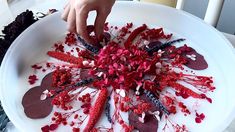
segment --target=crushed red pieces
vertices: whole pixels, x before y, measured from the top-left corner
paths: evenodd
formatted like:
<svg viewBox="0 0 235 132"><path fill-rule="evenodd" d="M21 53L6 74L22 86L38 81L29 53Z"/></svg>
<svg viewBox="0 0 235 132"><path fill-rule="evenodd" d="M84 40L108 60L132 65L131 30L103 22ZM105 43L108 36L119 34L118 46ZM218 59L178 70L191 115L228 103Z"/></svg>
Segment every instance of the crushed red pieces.
<svg viewBox="0 0 235 132"><path fill-rule="evenodd" d="M155 40L164 39L169 39L171 38L173 34L168 34L166 35L163 30L163 28L159 28L155 29L157 28L153 28L151 29L147 29L145 32L141 33L141 34L142 39L149 40L153 40L151 41Z"/></svg>
<svg viewBox="0 0 235 132"><path fill-rule="evenodd" d="M35 83L38 79L36 75L31 75L28 77L28 81L30 85L36 84Z"/></svg>
<svg viewBox="0 0 235 132"><path fill-rule="evenodd" d="M52 86L57 87L58 87L62 86L66 84L70 84L72 82L71 78L72 80L72 75L70 70L62 69L58 68L53 72L52 77L53 82Z"/></svg>
<svg viewBox="0 0 235 132"><path fill-rule="evenodd" d="M53 98L52 103L54 105L61 108L61 109L66 110L71 110L73 107L69 104L72 100L73 96L68 93L68 91L63 91L61 92Z"/></svg>
<svg viewBox="0 0 235 132"><path fill-rule="evenodd" d="M35 64L31 66L34 70L38 70L42 68L43 67L36 64Z"/></svg>
<svg viewBox="0 0 235 132"><path fill-rule="evenodd" d="M121 126L123 131L131 131L135 128L122 118L121 113L131 113L139 116L143 126L148 120L144 115L156 116L153 122L159 122L164 117L176 131L187 131L186 125L182 124L173 123L168 117L181 112L186 116L195 113L183 102L189 98L198 99L212 103L212 99L207 97L207 93L215 90L212 77L200 76L184 71L188 59L185 53L191 52L194 49L186 45L179 47L171 45L157 51L150 55L146 49L171 41L173 34L168 34L164 33L163 28L150 28L145 24L133 30L133 23L127 23L124 27L109 26L107 22L104 27L104 31L108 34L113 34L113 30L117 32L111 41L110 37L96 55L87 50L89 49L82 49L78 42L74 33L68 33L65 39L65 43L60 45L58 43L55 51L48 51L48 55L53 58L67 62L66 66L61 64L60 68L56 69L52 67L53 63L46 63L46 67L54 70L52 78L54 87L59 90L53 94L52 104L58 108L63 110L63 112L55 112L52 118L52 123L57 125L47 125L42 127L42 131L46 132L47 130L51 131L52 127L56 129L59 125L70 125L73 132L82 131L114 131L113 127L117 122ZM105 111L107 118L111 124L111 127L95 127L103 111ZM196 113L195 123L200 123L205 117L205 115ZM146 90L150 92L152 96L148 100L144 100L142 96ZM72 80L83 81L79 86ZM164 107L169 115L163 112L160 107ZM87 83L84 79L89 79L93 79L91 83ZM162 131L167 130L169 124L166 124ZM115 109L111 112L109 107L104 106L109 105ZM33 75L30 80L38 80ZM65 45L71 48L66 52ZM85 78L83 73L78 72L87 71ZM73 106L73 104L79 104L78 108ZM89 93L85 90L93 88ZM84 130L80 130L82 126L86 126ZM113 102L108 99L106 98L113 98ZM157 115L156 108L160 110ZM34 66L35 70L40 67ZM87 125L83 122L87 120ZM73 56L77 54L79 57ZM72 85L71 88L66 87ZM71 117L74 120L70 121Z"/></svg>
<svg viewBox="0 0 235 132"><path fill-rule="evenodd" d="M66 52L64 50L64 46L62 42L59 42L54 44L55 50L55 51L62 52Z"/></svg>

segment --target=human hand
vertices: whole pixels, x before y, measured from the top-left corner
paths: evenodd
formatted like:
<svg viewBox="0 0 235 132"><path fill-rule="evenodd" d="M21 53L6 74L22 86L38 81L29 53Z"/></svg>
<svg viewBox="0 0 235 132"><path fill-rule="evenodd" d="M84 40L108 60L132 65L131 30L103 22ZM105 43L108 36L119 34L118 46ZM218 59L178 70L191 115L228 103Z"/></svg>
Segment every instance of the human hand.
<svg viewBox="0 0 235 132"><path fill-rule="evenodd" d="M97 14L94 24L94 29L95 35L98 40L102 37L104 25L107 17L111 11L113 5L115 1L116 0L69 0L69 2L65 7L62 17L68 24L68 30L71 32L75 32L77 33L84 39L88 42L91 43L93 42L87 30L87 20L89 12L94 10L98 13Z"/></svg>

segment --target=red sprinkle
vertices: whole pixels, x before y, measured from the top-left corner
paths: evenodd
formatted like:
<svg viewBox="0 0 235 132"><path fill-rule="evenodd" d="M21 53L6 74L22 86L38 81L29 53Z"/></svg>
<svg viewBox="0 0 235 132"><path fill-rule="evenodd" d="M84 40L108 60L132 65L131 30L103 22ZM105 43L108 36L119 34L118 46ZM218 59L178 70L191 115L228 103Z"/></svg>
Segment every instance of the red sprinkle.
<svg viewBox="0 0 235 132"><path fill-rule="evenodd" d="M174 82L170 82L169 85L170 86L176 90L177 91L178 91L176 94L176 95L181 96L185 99L189 97L190 96L194 98L202 98L200 94L199 94L184 86L178 83Z"/></svg>
<svg viewBox="0 0 235 132"><path fill-rule="evenodd" d="M68 33L65 39L65 43L69 45L67 46L70 46L77 43L75 42L77 41L74 33Z"/></svg>
<svg viewBox="0 0 235 132"><path fill-rule="evenodd" d="M203 113L199 114L196 112L196 116L195 121L197 123L201 123L202 121L203 119L204 121L205 115Z"/></svg>
<svg viewBox="0 0 235 132"><path fill-rule="evenodd" d="M38 79L36 75L31 75L28 77L28 81L30 84L31 85L35 84L35 83Z"/></svg>
<svg viewBox="0 0 235 132"><path fill-rule="evenodd" d="M41 128L42 132L49 132L50 131L50 127L47 125L45 126L44 126Z"/></svg>
<svg viewBox="0 0 235 132"><path fill-rule="evenodd" d="M80 132L80 129L78 128L73 128L72 131L75 132Z"/></svg>
<svg viewBox="0 0 235 132"><path fill-rule="evenodd" d="M37 70L42 68L42 66L37 66L39 65L35 64L31 66L33 69Z"/></svg>
<svg viewBox="0 0 235 132"><path fill-rule="evenodd" d="M58 124L51 124L49 127L50 130L52 131L57 129L58 128Z"/></svg>

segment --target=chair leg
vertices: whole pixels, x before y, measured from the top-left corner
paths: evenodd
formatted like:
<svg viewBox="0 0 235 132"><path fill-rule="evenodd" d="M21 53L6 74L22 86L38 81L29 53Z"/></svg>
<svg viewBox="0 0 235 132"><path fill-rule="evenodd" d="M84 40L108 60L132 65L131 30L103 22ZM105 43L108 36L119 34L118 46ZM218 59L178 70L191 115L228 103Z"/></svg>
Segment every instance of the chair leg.
<svg viewBox="0 0 235 132"><path fill-rule="evenodd" d="M178 9L182 10L184 6L185 0L177 0L176 10L177 9Z"/></svg>
<svg viewBox="0 0 235 132"><path fill-rule="evenodd" d="M209 0L208 6L207 9L205 16L204 21L213 26L216 27L220 16L224 1L225 0Z"/></svg>

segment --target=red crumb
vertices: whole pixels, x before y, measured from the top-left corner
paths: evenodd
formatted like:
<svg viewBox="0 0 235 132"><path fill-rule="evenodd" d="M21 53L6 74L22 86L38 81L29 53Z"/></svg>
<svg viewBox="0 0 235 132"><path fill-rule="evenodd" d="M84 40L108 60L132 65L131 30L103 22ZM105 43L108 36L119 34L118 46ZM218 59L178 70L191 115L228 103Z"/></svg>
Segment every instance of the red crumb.
<svg viewBox="0 0 235 132"><path fill-rule="evenodd" d="M35 83L38 79L36 75L31 75L28 77L28 81L30 84L31 85L35 84Z"/></svg>

